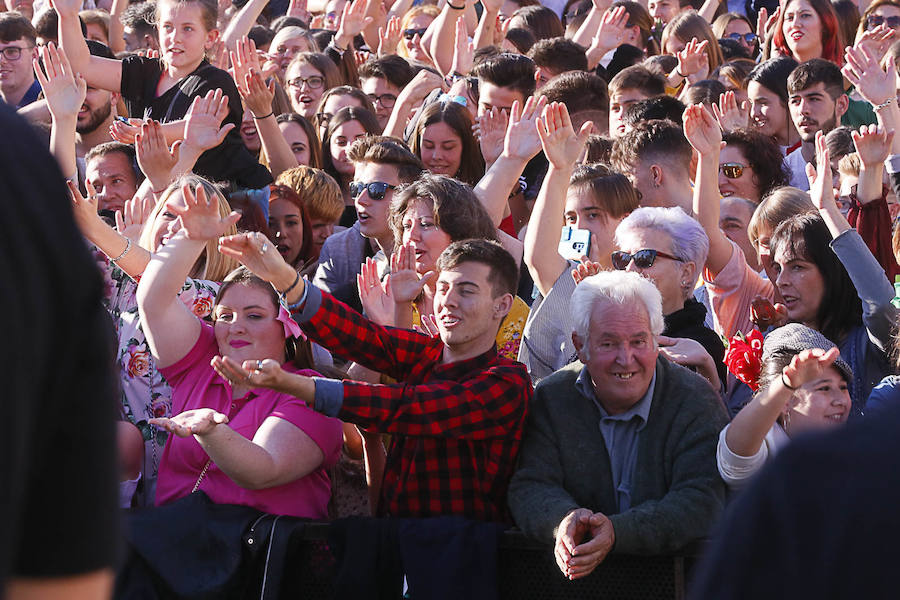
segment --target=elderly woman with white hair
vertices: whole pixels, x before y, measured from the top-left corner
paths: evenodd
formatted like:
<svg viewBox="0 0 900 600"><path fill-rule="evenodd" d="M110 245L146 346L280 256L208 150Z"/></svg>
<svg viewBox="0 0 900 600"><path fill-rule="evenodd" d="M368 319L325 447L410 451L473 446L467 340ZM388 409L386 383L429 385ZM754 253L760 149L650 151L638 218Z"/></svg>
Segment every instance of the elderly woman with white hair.
<svg viewBox="0 0 900 600"><path fill-rule="evenodd" d="M618 250L612 254L612 265L619 270L635 271L651 280L660 292L665 323L660 341L661 350L671 360L695 369L709 379L716 388L725 380L724 345L716 333L704 325L707 310L704 305L693 298L693 291L709 251L709 240L702 226L678 207L643 207L634 211L620 223L616 230L615 239Z"/></svg>
<svg viewBox="0 0 900 600"><path fill-rule="evenodd" d="M724 504L724 486L714 464L716 442L727 417L715 391L698 375L660 357L658 341L663 328L663 297L648 280L630 272L606 271L583 279L571 296L573 339L580 359L541 381L536 387L519 457L519 466L509 485L508 502L516 523L527 534L549 543L553 539L556 562L563 574L572 580L587 576L612 552L636 555L654 555L673 552L706 535Z"/></svg>

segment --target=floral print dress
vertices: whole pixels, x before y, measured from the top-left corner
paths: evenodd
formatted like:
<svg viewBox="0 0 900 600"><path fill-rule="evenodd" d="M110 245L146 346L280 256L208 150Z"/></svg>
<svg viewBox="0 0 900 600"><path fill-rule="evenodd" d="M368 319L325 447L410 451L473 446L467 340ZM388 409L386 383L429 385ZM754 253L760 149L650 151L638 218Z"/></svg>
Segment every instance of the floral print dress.
<svg viewBox="0 0 900 600"><path fill-rule="evenodd" d="M117 336L117 362L121 387L123 417L138 428L144 438L144 458L142 472L143 485L136 502L141 506L153 505L159 464L167 438L167 432L151 426L148 422L153 417L171 417L171 391L168 384L159 372L151 355L142 329L136 299L137 282L109 261L103 253L95 249L95 254L104 278L106 307L112 317ZM198 317L205 318L210 316L219 285L215 282L187 278L178 298Z"/></svg>

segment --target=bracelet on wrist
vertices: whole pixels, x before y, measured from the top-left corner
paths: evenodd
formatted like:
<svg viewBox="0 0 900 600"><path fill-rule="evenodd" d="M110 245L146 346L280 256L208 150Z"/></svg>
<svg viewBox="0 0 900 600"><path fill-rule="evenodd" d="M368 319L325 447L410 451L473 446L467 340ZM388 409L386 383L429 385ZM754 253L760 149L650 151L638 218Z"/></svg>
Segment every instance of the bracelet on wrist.
<svg viewBox="0 0 900 600"><path fill-rule="evenodd" d="M276 290L281 298L286 302L287 294L291 292L298 284L300 280L300 274L297 270L295 278L292 284L288 288L283 291Z"/></svg>
<svg viewBox="0 0 900 600"><path fill-rule="evenodd" d="M301 296L297 302L288 305L288 309L290 313L293 313L303 309L306 303L308 296L310 284L304 285L304 290Z"/></svg>
<svg viewBox="0 0 900 600"><path fill-rule="evenodd" d="M885 101L879 104L873 106L873 111L877 112L887 107L896 100L896 96L892 96Z"/></svg>
<svg viewBox="0 0 900 600"><path fill-rule="evenodd" d="M254 120L261 120L265 119L274 115L274 108L269 114L262 116L257 116L251 112L252 115Z"/></svg>
<svg viewBox="0 0 900 600"><path fill-rule="evenodd" d="M465 2L462 6L457 6L453 4L448 0L447 4L451 9L458 10L465 10L466 8Z"/></svg>
<svg viewBox="0 0 900 600"><path fill-rule="evenodd" d="M788 384L786 379L785 378L784 373L782 370L781 377L781 381L784 387L791 391L795 391L799 388L798 387L794 387Z"/></svg>
<svg viewBox="0 0 900 600"><path fill-rule="evenodd" d="M329 42L329 46L340 54L343 55L347 50L348 49L342 48L340 48L336 43L334 38L331 38L333 39Z"/></svg>
<svg viewBox="0 0 900 600"><path fill-rule="evenodd" d="M678 76L678 77L682 79L686 79L687 77L681 73L678 69L678 67L675 67L675 69L673 69L674 74Z"/></svg>
<svg viewBox="0 0 900 600"><path fill-rule="evenodd" d="M132 247L132 242L130 238L126 238L126 247L118 256L114 258L110 258L110 261L115 264L129 253Z"/></svg>

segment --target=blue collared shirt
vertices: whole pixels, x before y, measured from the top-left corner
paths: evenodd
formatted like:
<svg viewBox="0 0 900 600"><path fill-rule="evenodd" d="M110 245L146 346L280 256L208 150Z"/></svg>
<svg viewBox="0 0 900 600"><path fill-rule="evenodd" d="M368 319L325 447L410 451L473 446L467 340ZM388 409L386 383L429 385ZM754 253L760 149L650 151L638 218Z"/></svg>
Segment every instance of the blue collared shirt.
<svg viewBox="0 0 900 600"><path fill-rule="evenodd" d="M631 496L632 480L637 457L639 433L645 426L649 415L656 378L655 370L646 394L626 412L616 415L609 415L597 399L589 372L585 366L576 380L576 389L585 397L594 402L601 414L599 429L609 456L614 486L616 493L618 512L623 512L631 508Z"/></svg>

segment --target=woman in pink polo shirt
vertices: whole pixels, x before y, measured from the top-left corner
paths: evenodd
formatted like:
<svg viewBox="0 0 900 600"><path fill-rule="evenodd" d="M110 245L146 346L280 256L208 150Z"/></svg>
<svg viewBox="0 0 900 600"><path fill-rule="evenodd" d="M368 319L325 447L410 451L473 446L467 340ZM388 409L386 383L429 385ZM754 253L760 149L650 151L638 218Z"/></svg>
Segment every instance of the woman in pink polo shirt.
<svg viewBox="0 0 900 600"><path fill-rule="evenodd" d="M172 386L173 417L150 420L171 433L161 461L156 498L157 504L167 504L201 488L215 503L247 505L266 512L312 519L326 519L331 487L325 470L337 461L342 443L341 422L319 415L295 397L254 387L251 376L244 385L232 385L215 373L211 363L226 355L238 361L274 359L293 372L313 374L308 352L298 361L293 354L300 331L280 302L271 285L240 269L230 274L221 287L212 314L213 326L199 319L176 298L184 279L208 240L218 238L239 216L235 213L222 219L202 185L184 185L167 207L180 218L181 227L151 259L138 286L137 300L148 343L161 371ZM180 194L184 201L184 209L175 201Z"/></svg>

